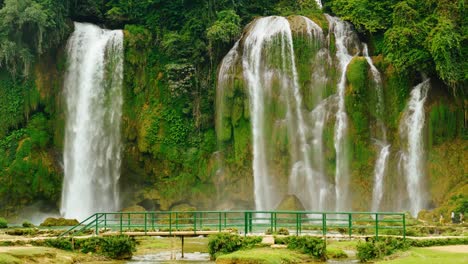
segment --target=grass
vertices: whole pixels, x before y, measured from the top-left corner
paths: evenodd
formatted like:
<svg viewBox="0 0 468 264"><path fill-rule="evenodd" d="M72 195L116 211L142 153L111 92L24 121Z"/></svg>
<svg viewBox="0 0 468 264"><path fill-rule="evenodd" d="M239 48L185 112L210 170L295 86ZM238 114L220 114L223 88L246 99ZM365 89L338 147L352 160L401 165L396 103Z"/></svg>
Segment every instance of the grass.
<svg viewBox="0 0 468 264"><path fill-rule="evenodd" d="M261 248L257 248L246 250L242 250L238 251L228 254L217 257L217 263L240 263L244 261L249 264L260 263L278 264L295 263L312 263L313 259L306 255L293 251L286 249L277 249L266 247Z"/></svg>
<svg viewBox="0 0 468 264"><path fill-rule="evenodd" d="M0 253L0 264L12 264L21 263L21 261L17 258L10 255L4 253Z"/></svg>
<svg viewBox="0 0 468 264"><path fill-rule="evenodd" d="M428 248L413 248L408 251L396 253L388 258L394 258L394 259L376 262L376 263L397 264L422 264L420 263L429 264L439 264L443 263L458 264L463 264L468 263L468 253L458 253L444 252L435 250Z"/></svg>
<svg viewBox="0 0 468 264"><path fill-rule="evenodd" d="M137 247L137 251L134 255L141 255L147 253L152 253L160 251L165 251L173 249L181 249L181 238L171 238L149 237L142 237L137 239L138 244ZM184 252L197 252L208 253L208 238L185 238L184 243Z"/></svg>
<svg viewBox="0 0 468 264"><path fill-rule="evenodd" d="M96 263L96 261L102 260L106 258L100 256L90 255L85 254L76 252L70 252L52 248L29 246L16 246L12 247L0 247L0 264L9 264L22 263L26 264L33 263L65 264L72 263Z"/></svg>

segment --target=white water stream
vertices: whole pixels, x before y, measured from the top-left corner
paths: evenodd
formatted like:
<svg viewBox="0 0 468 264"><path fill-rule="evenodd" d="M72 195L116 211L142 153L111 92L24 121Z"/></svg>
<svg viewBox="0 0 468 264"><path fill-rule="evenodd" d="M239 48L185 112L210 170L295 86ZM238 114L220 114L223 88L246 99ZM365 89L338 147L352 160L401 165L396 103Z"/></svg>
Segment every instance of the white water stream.
<svg viewBox="0 0 468 264"><path fill-rule="evenodd" d="M119 203L118 184L121 160L120 126L122 102L123 59L123 33L119 30L105 30L91 24L75 23L75 30L67 43L68 61L68 68L65 79L64 88L67 109L64 154L64 180L62 194L61 213L64 217L82 220L96 212L118 211Z"/></svg>
<svg viewBox="0 0 468 264"><path fill-rule="evenodd" d="M363 55L368 63L372 72L373 80L376 89L377 99L376 111L377 113L377 125L380 130L380 134L375 141L379 151L374 168L374 183L371 210L374 211L379 211L384 189L384 181L387 170L389 154L391 145L387 141L387 133L386 128L382 119L384 114L384 99L382 79L380 73L373 63L373 62L368 52L368 47L366 43L363 43Z"/></svg>
<svg viewBox="0 0 468 264"><path fill-rule="evenodd" d="M406 148L402 152L402 166L404 174L406 178L406 184L409 201L409 208L408 208L413 216L417 216L418 212L426 207L427 203L426 199L427 195L424 182L424 149L423 130L425 123L425 115L424 106L430 86L430 79L425 79L422 83L418 84L411 92L410 98L406 109L403 115L402 121L400 124L400 137L402 140L406 140Z"/></svg>
<svg viewBox="0 0 468 264"><path fill-rule="evenodd" d="M339 81L337 88L338 102L338 110L336 113L336 119L334 141L336 156L335 185L335 211L344 211L349 210L350 206L349 193L349 160L347 146L347 133L348 123L345 105L346 73L347 68L352 59L360 51L358 38L350 24L337 18L326 15L330 25L330 32L334 32L336 47L336 54L339 64L339 71L341 75Z"/></svg>

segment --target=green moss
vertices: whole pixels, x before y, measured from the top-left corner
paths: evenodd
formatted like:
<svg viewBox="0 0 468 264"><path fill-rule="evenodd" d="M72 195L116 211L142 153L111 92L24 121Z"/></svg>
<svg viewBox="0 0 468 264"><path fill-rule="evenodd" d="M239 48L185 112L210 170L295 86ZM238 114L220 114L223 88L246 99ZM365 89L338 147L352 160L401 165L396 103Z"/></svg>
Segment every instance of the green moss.
<svg viewBox="0 0 468 264"><path fill-rule="evenodd" d="M429 146L438 145L444 142L453 140L457 135L461 135L464 125L464 117L463 112L460 108L452 107L446 104L442 103L437 103L431 107L429 115Z"/></svg>
<svg viewBox="0 0 468 264"><path fill-rule="evenodd" d="M234 142L234 152L235 160L237 164L249 164L245 162L249 159L251 135L251 127L250 123L243 119L241 119L238 126L234 127L234 134L233 138Z"/></svg>
<svg viewBox="0 0 468 264"><path fill-rule="evenodd" d="M392 66L387 66L385 73L384 85L385 89L384 88L385 107L386 113L384 116L387 127L393 130L397 130L401 113L404 109L406 105L411 89L409 74L405 73L397 73Z"/></svg>

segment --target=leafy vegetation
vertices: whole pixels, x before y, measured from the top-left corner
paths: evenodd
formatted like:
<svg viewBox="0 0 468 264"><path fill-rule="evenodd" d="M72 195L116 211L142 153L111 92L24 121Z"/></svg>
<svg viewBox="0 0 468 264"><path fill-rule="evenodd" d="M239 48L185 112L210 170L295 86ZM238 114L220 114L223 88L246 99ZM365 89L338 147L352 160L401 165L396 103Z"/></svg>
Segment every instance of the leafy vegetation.
<svg viewBox="0 0 468 264"><path fill-rule="evenodd" d="M93 237L82 239L77 239L73 241L71 238L66 238L50 239L43 241L38 241L34 242L34 245L39 246L47 246L69 251L74 250L78 250L83 253L94 253L114 259L130 259L133 253L136 249L136 242L134 238L121 235L123 236L97 237Z"/></svg>
<svg viewBox="0 0 468 264"><path fill-rule="evenodd" d="M220 61L240 35L243 28L258 16L299 14L310 17L327 32L327 21L313 0L194 0L188 1L140 0L0 0L0 117L0 212L6 215L39 200L56 207L60 197L63 172L59 163L63 141L64 111L61 100L62 75L67 63L64 57L65 41L72 30L72 21L92 22L108 28L123 28L125 33L125 52L123 130L124 147L121 183L139 198L127 202L152 201L157 209L167 210L178 204L201 201L200 207L211 207L220 185L235 189L249 184L251 155L251 136L248 105L241 75L236 77L232 108L224 130L214 132L216 74ZM453 89L454 94L463 94L466 85L467 19L464 2L460 0L425 1L405 0L330 0L324 1L326 13L330 11L353 23L375 54L384 54L376 65L384 72L386 107L385 120L389 125L390 137L396 133L401 112L405 106L415 71L423 71L433 78L442 80ZM370 175L373 154L369 143L374 114L367 105L373 104L366 81L367 63L361 58L353 61L347 74L349 85L346 107L350 112L354 160L363 161L352 165L360 175ZM437 146L466 134L463 116L463 108L448 101L431 108L429 125L431 145ZM319 47L309 48L307 40L294 36L298 61L299 80L303 86L311 80L309 59L319 51ZM335 152L326 151L327 174L332 175L335 167ZM324 135L327 149L333 149L333 127L327 126ZM219 176L219 158L224 154L226 174L231 173L233 179ZM304 94L305 105L309 111L315 106L314 95ZM334 40L330 37L331 53L335 53ZM242 187L242 200L249 200ZM334 92L328 86L326 95ZM217 145L216 132L221 143Z"/></svg>
<svg viewBox="0 0 468 264"><path fill-rule="evenodd" d="M209 249L209 253L212 258L215 259L220 255L229 253L243 249L251 248L259 244L263 239L260 237L249 236L245 237L236 234L224 233L220 233L215 235L210 236L208 244Z"/></svg>
<svg viewBox="0 0 468 264"><path fill-rule="evenodd" d="M8 227L8 223L6 219L0 217L0 228L6 228Z"/></svg>
<svg viewBox="0 0 468 264"><path fill-rule="evenodd" d="M282 238L280 237L275 237L275 244L283 244L287 245L288 249L298 250L304 253L320 259L326 259L326 244L325 240L324 240L319 237L305 236L290 236Z"/></svg>
<svg viewBox="0 0 468 264"><path fill-rule="evenodd" d="M467 85L468 75L466 75L467 63L464 59L468 54L467 44L468 40L466 32L467 22L464 1L454 0L444 0L440 1L432 0L427 1L405 0L387 0L381 1L359 0L332 0L326 2L325 9L330 10L339 16L353 23L360 32L370 34L375 39L380 39L383 35L383 53L386 59L394 65L398 72L422 71L432 75L436 75L452 88L455 94L466 92L462 87Z"/></svg>

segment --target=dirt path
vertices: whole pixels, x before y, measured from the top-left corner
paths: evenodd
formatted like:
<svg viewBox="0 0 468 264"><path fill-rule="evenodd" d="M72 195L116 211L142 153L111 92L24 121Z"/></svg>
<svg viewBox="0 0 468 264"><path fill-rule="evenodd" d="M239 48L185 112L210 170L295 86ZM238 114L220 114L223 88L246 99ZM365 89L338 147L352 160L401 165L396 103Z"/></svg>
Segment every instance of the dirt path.
<svg viewBox="0 0 468 264"><path fill-rule="evenodd" d="M449 252L454 253L467 253L468 255L468 245L452 245L450 246L442 246L428 247L428 249L432 249L433 250Z"/></svg>

